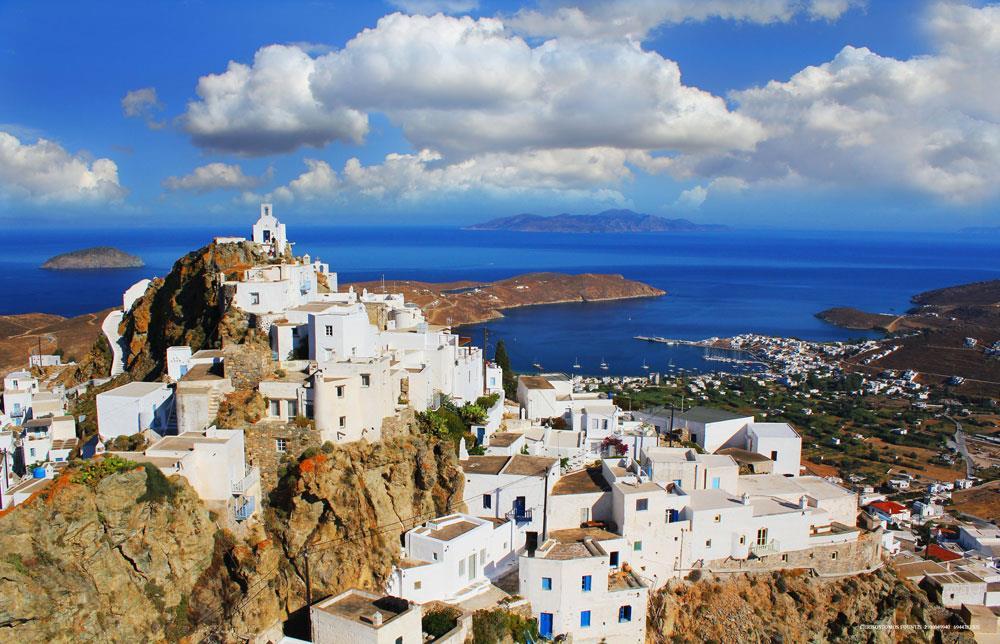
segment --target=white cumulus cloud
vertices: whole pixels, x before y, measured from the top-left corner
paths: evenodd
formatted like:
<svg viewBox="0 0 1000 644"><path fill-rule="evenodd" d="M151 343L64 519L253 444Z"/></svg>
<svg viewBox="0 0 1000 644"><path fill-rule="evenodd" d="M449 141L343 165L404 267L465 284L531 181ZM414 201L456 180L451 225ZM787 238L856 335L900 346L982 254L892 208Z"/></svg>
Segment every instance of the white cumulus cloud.
<svg viewBox="0 0 1000 644"><path fill-rule="evenodd" d="M813 19L835 20L852 7L865 4L863 0L583 0L573 2L546 2L536 9L521 9L508 19L511 27L521 33L537 37L569 37L587 39L629 38L642 39L657 26L687 22L699 22L715 18L734 21L767 24L789 21L801 13Z"/></svg>
<svg viewBox="0 0 1000 644"><path fill-rule="evenodd" d="M170 176L162 182L163 187L171 191L190 191L202 194L216 190L246 190L254 188L270 177L270 171L262 177L251 176L245 175L240 165L217 162L195 168L191 173L181 176Z"/></svg>
<svg viewBox="0 0 1000 644"><path fill-rule="evenodd" d="M328 108L315 99L309 80L314 70L315 60L298 46L272 45L258 50L251 66L231 61L225 72L202 77L195 88L200 99L190 102L182 120L183 126L197 145L214 150L254 156L290 151L302 146L322 147L335 140L360 143L368 130L368 120L365 114L346 107Z"/></svg>
<svg viewBox="0 0 1000 644"><path fill-rule="evenodd" d="M763 131L753 120L730 112L721 98L683 84L677 64L632 42L585 43L573 40L552 40L534 47L507 32L500 19L392 14L357 35L342 50L314 57L292 46L269 46L257 52L252 66L232 62L225 73L203 77L198 83L199 100L190 102L184 123L197 145L245 154L285 151L302 146L321 147L335 139L359 142L367 131L367 112L382 112L400 127L416 149L434 149L452 161L488 153L547 149L611 147L623 150L664 150L749 149L762 137Z"/></svg>
<svg viewBox="0 0 1000 644"><path fill-rule="evenodd" d="M982 201L1000 195L1000 85L1000 6L972 7L946 2L932 8L929 24L938 44L938 52L905 60L882 56L865 48L846 46L832 61L803 69L789 79L731 94L740 114L763 124L769 136L749 152L686 156L670 167L681 176L734 177L753 183L785 183L897 189L935 196L957 203Z"/></svg>
<svg viewBox="0 0 1000 644"><path fill-rule="evenodd" d="M9 133L0 131L0 199L43 205L48 204L101 204L122 202L128 191L119 184L117 164L109 158L90 159L82 154L72 155L56 142L40 138L34 143L25 143Z"/></svg>

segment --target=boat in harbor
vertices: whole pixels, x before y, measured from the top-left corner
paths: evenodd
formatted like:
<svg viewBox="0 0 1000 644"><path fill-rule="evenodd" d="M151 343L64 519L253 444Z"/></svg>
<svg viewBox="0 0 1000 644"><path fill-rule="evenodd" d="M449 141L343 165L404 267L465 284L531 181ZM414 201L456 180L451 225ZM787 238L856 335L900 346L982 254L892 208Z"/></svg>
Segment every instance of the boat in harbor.
<svg viewBox="0 0 1000 644"><path fill-rule="evenodd" d="M643 359L642 368L643 370L647 370L649 369L649 365L647 363L645 359Z"/></svg>
<svg viewBox="0 0 1000 644"><path fill-rule="evenodd" d="M604 360L602 357L602 360L600 364L600 368L603 370L608 370L608 364Z"/></svg>
<svg viewBox="0 0 1000 644"><path fill-rule="evenodd" d="M573 368L576 369L580 369L581 367L580 362L579 364L578 358L575 357L574 359Z"/></svg>

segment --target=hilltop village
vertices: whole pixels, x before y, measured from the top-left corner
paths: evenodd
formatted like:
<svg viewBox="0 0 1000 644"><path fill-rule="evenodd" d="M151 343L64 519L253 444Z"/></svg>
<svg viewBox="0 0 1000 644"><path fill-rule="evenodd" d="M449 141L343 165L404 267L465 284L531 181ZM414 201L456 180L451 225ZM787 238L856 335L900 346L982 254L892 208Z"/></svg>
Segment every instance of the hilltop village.
<svg viewBox="0 0 1000 644"><path fill-rule="evenodd" d="M930 526L950 492L974 486L969 476L929 482L900 470L887 482L847 479L810 461L820 456L805 402L792 423L761 394L755 412L737 412L717 392L734 386L704 375L678 386L679 406L631 404L658 387L659 375L626 381L545 373L515 376L448 325L430 324L422 308L399 293L340 287L328 264L307 255L295 256L284 225L264 203L248 238L222 237L179 261L170 277L134 284L102 324L103 338L85 362L68 366L56 355L34 355L28 367L5 375L0 440L0 522L59 510L72 485L87 486L100 507L102 489L141 473L151 518L157 503L190 503L217 534L184 596L175 597L133 553L126 556L158 611L174 616L157 626L169 640L228 616L217 637L226 641L411 643L556 639L575 642L660 642L666 627L655 607L684 584L749 575L805 574L820 580L873 579L889 564L937 605L942 625L957 618L985 633L995 632L1000 598L1000 528L958 514L948 528ZM809 350L748 336L733 346L784 354L788 368L760 386L798 387L803 377L822 369L830 377L841 348ZM892 375L855 384L863 392L913 396L915 404L932 404L911 377ZM4 626L45 628L10 586L0 596ZM925 484L927 496L908 504L893 494ZM368 552L336 550L354 539L376 539ZM211 575L239 577L230 590L212 591ZM18 553L0 564L26 576L24 557ZM293 629L291 614L305 615L308 627ZM273 605L252 604L265 589ZM223 539L250 544L222 550Z"/></svg>

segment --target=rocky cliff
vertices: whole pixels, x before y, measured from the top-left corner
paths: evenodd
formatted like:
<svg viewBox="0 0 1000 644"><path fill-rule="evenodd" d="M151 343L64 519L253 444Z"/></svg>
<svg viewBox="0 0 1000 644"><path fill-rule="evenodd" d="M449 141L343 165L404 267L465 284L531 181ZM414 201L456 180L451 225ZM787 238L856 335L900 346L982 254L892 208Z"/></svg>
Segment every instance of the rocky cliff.
<svg viewBox="0 0 1000 644"><path fill-rule="evenodd" d="M47 490L0 516L0 630L10 641L111 642L198 640L236 641L272 627L306 607L305 552L309 551L309 572L313 600L354 586L382 589L399 550L401 532L429 518L460 509L464 481L452 446L418 434L402 433L381 444L356 443L319 450L287 465L262 522L238 535L219 529L220 517L210 512L179 476L170 483L128 463L109 475L81 477L78 468L60 476Z"/></svg>
<svg viewBox="0 0 1000 644"><path fill-rule="evenodd" d="M885 568L871 574L828 580L808 576L802 571L752 575L739 575L721 581L703 580L693 584L681 581L672 582L651 597L646 642L653 644L672 642L845 642L973 642L972 637L964 631L935 630L933 626L948 624L949 611L929 603L924 593Z"/></svg>
<svg viewBox="0 0 1000 644"><path fill-rule="evenodd" d="M146 469L140 468L115 473L92 484L74 482L74 473L64 475L38 496L0 516L0 630L8 641L64 642L89 641L150 641L173 637L188 630L187 613L190 590L211 558L214 528L207 512L195 493L182 481L177 481L171 495L156 499L149 496Z"/></svg>
<svg viewBox="0 0 1000 644"><path fill-rule="evenodd" d="M219 244L214 243L179 258L168 275L153 282L122 322L122 333L129 349L127 370L134 379L152 379L162 372L167 346L188 345L195 351L205 348L218 348L224 339L244 341L249 332L246 317L234 308L224 306L224 294L220 284L221 279L234 277L252 265L269 262L251 242Z"/></svg>

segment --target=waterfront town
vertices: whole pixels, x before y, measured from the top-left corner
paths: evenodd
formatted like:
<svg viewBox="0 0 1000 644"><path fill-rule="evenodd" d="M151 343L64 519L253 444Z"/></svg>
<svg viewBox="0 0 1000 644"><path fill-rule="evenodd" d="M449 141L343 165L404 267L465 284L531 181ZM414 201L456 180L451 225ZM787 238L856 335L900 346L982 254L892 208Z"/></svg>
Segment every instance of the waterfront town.
<svg viewBox="0 0 1000 644"><path fill-rule="evenodd" d="M265 203L247 238L215 238L213 249L248 249L255 261L218 278L225 320L233 310L250 322L242 340L216 347L164 346L161 378L128 379L141 347L133 330L154 285L146 279L129 288L103 325L110 375L70 384L63 376L74 368L56 355L33 354L24 368L4 375L0 425L0 498L4 515L38 502L87 462L129 462L184 481L211 512L218 529L245 536L268 520L270 494L295 461L301 471L319 455L353 443L380 444L410 424L445 438L460 473L462 497L437 516L415 517L403 530L382 587L348 587L327 597L310 596L308 634L288 635L278 622L248 638L260 642L463 642L472 638L477 615L499 610L521 625L516 641L645 642L651 598L665 588L740 575L800 571L823 580L859 576L889 567L958 621L984 636L996 634L1000 599L1000 537L995 503L974 501L996 495L1000 459L995 402L962 401L920 384L918 374L888 372L866 377L845 371L843 359L873 350L876 343L815 343L747 335L729 339L726 347L751 354L766 367L746 374L645 374L631 378L544 373L517 374L447 326L428 324L420 308L394 293L338 288L337 274L317 258L293 256L287 231Z"/></svg>

